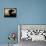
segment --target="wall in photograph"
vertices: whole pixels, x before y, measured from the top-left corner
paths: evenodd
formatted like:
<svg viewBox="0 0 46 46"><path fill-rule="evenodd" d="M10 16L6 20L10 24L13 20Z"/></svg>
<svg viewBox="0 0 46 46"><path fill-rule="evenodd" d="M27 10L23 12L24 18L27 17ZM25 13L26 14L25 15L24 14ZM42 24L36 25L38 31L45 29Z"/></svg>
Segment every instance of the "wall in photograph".
<svg viewBox="0 0 46 46"><path fill-rule="evenodd" d="M0 44L7 44L8 43L8 39L7 38L9 33L12 32L16 32L16 35L18 33L18 29L17 25L20 24L46 24L46 0L0 0ZM4 8L17 8L17 17L11 18L5 18L4 15ZM17 39L19 38L17 38L15 42L18 43Z"/></svg>

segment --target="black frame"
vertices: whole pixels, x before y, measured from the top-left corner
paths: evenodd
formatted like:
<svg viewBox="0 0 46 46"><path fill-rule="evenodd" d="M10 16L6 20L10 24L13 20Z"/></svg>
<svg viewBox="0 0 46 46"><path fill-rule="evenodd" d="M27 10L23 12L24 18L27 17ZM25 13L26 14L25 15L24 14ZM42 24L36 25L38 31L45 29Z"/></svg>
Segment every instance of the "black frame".
<svg viewBox="0 0 46 46"><path fill-rule="evenodd" d="M17 8L4 8L4 17L16 17L17 15ZM12 15L7 16L9 15L5 15L5 9L10 9L8 10L15 9L16 11L16 13L14 13L14 16Z"/></svg>

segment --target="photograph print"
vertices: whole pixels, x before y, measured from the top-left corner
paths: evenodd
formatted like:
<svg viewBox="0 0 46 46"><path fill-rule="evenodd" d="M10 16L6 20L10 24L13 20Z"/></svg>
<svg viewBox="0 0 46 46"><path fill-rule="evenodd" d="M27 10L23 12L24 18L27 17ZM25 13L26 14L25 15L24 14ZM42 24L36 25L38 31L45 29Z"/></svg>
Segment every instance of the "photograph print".
<svg viewBox="0 0 46 46"><path fill-rule="evenodd" d="M16 8L4 8L4 17L16 17Z"/></svg>

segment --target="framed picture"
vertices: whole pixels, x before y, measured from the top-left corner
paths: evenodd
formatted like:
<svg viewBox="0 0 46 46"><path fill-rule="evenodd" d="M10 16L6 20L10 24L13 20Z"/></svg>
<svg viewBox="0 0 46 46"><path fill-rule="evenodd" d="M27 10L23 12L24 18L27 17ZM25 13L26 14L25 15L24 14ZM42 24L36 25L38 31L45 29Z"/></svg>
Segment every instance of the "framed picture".
<svg viewBox="0 0 46 46"><path fill-rule="evenodd" d="M34 24L36 25L32 24L21 24L19 25L18 26L18 35L19 41L18 39L19 43L21 40L25 40L38 41L46 41L46 25L44 24L39 25L41 24Z"/></svg>
<svg viewBox="0 0 46 46"><path fill-rule="evenodd" d="M4 8L4 17L16 17L17 12L16 14L16 8Z"/></svg>

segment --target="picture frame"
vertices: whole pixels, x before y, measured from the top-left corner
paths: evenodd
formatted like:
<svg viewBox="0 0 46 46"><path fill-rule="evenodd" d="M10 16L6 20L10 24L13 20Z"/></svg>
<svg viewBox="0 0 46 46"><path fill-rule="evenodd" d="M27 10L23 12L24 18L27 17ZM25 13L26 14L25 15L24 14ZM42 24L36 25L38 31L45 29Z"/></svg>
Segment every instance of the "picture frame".
<svg viewBox="0 0 46 46"><path fill-rule="evenodd" d="M17 8L4 8L4 17L16 17L17 15Z"/></svg>

